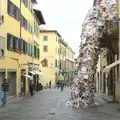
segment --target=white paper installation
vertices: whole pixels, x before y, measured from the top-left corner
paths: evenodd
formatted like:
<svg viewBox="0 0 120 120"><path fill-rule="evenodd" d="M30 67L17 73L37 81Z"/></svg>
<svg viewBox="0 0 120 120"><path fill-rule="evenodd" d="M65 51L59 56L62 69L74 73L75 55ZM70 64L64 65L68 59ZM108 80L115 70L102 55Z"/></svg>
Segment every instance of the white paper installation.
<svg viewBox="0 0 120 120"><path fill-rule="evenodd" d="M80 53L79 70L77 76L74 78L72 87L71 88L71 100L66 103L66 106L75 107L80 107L86 108L92 105L95 105L94 98L94 90L95 86L94 79L94 75L96 71L96 67L98 60L98 56L100 52L99 43L99 37L100 39L103 35L105 28L106 28L105 23L106 20L110 20L114 23L117 19L117 13L118 15L117 9L117 5L116 0L101 0L101 3L97 6L96 6L89 10L83 23L83 27L81 35Z"/></svg>

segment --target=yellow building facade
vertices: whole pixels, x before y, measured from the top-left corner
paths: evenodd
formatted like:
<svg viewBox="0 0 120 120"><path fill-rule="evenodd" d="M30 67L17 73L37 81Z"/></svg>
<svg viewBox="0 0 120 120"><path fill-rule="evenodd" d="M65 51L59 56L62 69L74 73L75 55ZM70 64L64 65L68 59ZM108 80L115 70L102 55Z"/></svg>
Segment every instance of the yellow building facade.
<svg viewBox="0 0 120 120"><path fill-rule="evenodd" d="M41 61L46 58L47 62L47 65L42 67L41 70L42 68L42 73L43 73L42 75L41 82L43 85L44 86L45 86L50 83L48 82L51 81L52 81L52 85L55 85L56 79L56 75L58 68L57 70L57 66L59 63L59 40L61 37L61 35L55 30L40 30L40 49L41 47L40 52L40 59Z"/></svg>
<svg viewBox="0 0 120 120"><path fill-rule="evenodd" d="M40 59L41 61L45 59L46 57L47 62L47 66L43 66L42 69L43 74L41 79L41 83L45 86L50 83L48 82L51 81L52 81L52 85L56 85L55 84L57 80L57 74L59 69L63 71L65 71L67 69L71 69L73 67L74 70L74 54L75 54L66 42L63 40L61 35L55 30L49 30L41 29L40 32L40 49L41 47L40 54ZM67 59L68 61L68 67L67 64Z"/></svg>
<svg viewBox="0 0 120 120"><path fill-rule="evenodd" d="M39 41L39 25L45 23L42 15L40 11L32 9L32 5L37 2L34 0L3 0L1 5L4 6L1 11L4 17L4 22L0 27L0 35L4 38L2 46L4 46L3 53L0 57L1 57L0 62L0 83L6 77L10 85L9 96L16 95L20 95L18 94L22 92L24 93L28 91L29 91L29 85L37 73L33 72L34 70L38 71L39 69L39 48L40 50Z"/></svg>

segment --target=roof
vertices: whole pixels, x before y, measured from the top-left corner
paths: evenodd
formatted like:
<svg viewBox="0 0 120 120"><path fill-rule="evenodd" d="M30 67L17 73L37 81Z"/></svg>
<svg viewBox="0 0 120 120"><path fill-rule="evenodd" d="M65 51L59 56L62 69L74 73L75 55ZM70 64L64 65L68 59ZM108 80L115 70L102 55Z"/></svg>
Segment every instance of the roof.
<svg viewBox="0 0 120 120"><path fill-rule="evenodd" d="M66 42L62 39L60 39L60 43L65 44L63 45L68 46L67 42Z"/></svg>
<svg viewBox="0 0 120 120"><path fill-rule="evenodd" d="M52 30L40 29L40 32L55 32L60 38L61 36L57 30Z"/></svg>
<svg viewBox="0 0 120 120"><path fill-rule="evenodd" d="M46 24L43 16L41 11L39 10L33 9L38 19L40 24L38 25L45 24Z"/></svg>
<svg viewBox="0 0 120 120"><path fill-rule="evenodd" d="M69 50L73 53L75 54L75 53L70 46L67 46L68 50Z"/></svg>

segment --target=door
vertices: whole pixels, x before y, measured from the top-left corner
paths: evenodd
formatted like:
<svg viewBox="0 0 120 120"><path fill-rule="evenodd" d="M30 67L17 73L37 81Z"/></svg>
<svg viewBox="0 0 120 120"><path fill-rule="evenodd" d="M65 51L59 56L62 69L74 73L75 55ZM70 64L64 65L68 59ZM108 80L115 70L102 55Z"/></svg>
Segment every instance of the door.
<svg viewBox="0 0 120 120"><path fill-rule="evenodd" d="M8 79L9 87L8 96L11 96L16 95L16 72L8 72Z"/></svg>

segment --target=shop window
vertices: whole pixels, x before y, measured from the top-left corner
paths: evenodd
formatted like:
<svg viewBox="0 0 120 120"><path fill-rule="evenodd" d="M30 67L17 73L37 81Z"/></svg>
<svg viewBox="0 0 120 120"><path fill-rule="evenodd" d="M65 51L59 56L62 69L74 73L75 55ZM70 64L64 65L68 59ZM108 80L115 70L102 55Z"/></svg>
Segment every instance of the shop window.
<svg viewBox="0 0 120 120"><path fill-rule="evenodd" d="M13 36L9 34L7 34L7 49L13 51L14 49L14 36Z"/></svg>

